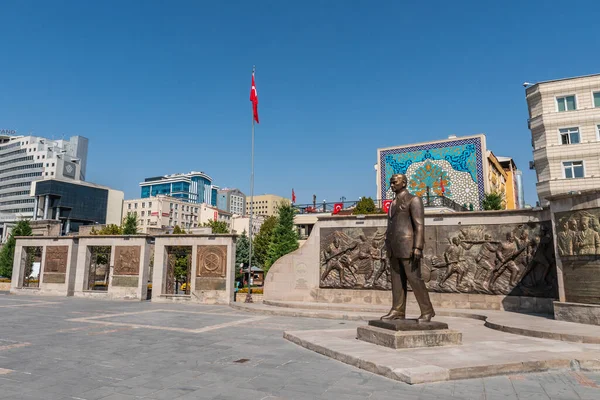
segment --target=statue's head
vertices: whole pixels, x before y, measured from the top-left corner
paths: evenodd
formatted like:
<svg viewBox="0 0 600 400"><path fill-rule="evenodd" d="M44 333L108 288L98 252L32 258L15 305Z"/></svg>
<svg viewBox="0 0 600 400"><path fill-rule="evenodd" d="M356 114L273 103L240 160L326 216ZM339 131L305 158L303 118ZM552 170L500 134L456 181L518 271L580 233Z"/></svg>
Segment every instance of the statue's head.
<svg viewBox="0 0 600 400"><path fill-rule="evenodd" d="M585 230L588 229L589 225L589 218L587 217L582 217L581 220L580 225L581 223L581 230Z"/></svg>
<svg viewBox="0 0 600 400"><path fill-rule="evenodd" d="M390 179L390 188L391 188L393 192L397 193L401 190L405 188L407 185L407 179L405 175L403 174L394 174Z"/></svg>
<svg viewBox="0 0 600 400"><path fill-rule="evenodd" d="M506 235L506 240L509 242L513 242L515 239L514 233L512 232L508 232Z"/></svg>
<svg viewBox="0 0 600 400"><path fill-rule="evenodd" d="M454 238L453 236L451 240L452 244L453 244L457 246L460 244L460 238L456 236Z"/></svg>
<svg viewBox="0 0 600 400"><path fill-rule="evenodd" d="M485 233L484 236L484 240L488 241L492 239L492 238L491 234L487 233Z"/></svg>

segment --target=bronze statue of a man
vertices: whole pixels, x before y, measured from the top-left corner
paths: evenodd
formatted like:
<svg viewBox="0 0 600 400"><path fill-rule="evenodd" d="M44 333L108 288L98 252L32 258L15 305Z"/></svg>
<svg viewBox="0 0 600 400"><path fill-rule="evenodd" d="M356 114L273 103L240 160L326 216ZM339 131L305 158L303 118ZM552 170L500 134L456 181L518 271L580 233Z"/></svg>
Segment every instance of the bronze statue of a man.
<svg viewBox="0 0 600 400"><path fill-rule="evenodd" d="M407 178L402 174L395 174L390 179L390 186L396 195L388 211L388 222L386 234L386 248L390 259L392 291L392 307L389 313L380 318L384 320L405 319L407 291L407 281L409 282L419 305L421 314L418 320L422 322L429 322L435 314L424 282L421 277L420 264L424 242L424 208L421 198L413 195L406 190Z"/></svg>

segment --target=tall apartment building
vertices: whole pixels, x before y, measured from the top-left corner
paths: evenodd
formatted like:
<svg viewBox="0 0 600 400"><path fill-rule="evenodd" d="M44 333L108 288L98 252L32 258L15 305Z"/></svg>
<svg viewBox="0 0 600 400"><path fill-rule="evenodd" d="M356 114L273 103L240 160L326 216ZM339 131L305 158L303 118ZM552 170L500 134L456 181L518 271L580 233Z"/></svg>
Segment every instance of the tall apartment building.
<svg viewBox="0 0 600 400"><path fill-rule="evenodd" d="M526 87L526 96L529 112L529 127L532 136L533 160L530 166L537 174L537 193L542 205L547 204L547 196L600 187L600 74L593 75L540 82Z"/></svg>
<svg viewBox="0 0 600 400"><path fill-rule="evenodd" d="M213 207L205 203L199 204L192 203L172 196L159 195L154 197L126 200L124 202L122 216L124 218L130 213L137 215L139 223L140 232L146 233L149 228L156 228L163 229L178 226L185 229L197 228L210 220L224 221L231 228L231 213Z"/></svg>
<svg viewBox="0 0 600 400"><path fill-rule="evenodd" d="M246 214L250 214L251 205L255 205L253 211L255 215L272 216L278 215L278 206L281 202L285 202L289 204L291 201L290 199L275 195L271 194L266 194L262 195L259 195L252 198L247 198L246 205Z"/></svg>
<svg viewBox="0 0 600 400"><path fill-rule="evenodd" d="M147 198L162 195L174 197L186 202L195 203L205 203L211 205L216 206L218 188L212 184L212 178L205 173L193 171L189 173L180 173L155 177L146 178L140 185L141 189L141 198Z"/></svg>
<svg viewBox="0 0 600 400"><path fill-rule="evenodd" d="M237 215L245 215L246 205L246 195L238 189L230 188L224 188L217 191L217 208L230 212Z"/></svg>
<svg viewBox="0 0 600 400"><path fill-rule="evenodd" d="M20 219L33 219L36 199L30 196L32 182L46 178L53 178L85 181L88 145L88 139L81 136L74 136L67 140L53 140L41 137L28 135L0 135L0 228L2 236L7 229L7 224Z"/></svg>

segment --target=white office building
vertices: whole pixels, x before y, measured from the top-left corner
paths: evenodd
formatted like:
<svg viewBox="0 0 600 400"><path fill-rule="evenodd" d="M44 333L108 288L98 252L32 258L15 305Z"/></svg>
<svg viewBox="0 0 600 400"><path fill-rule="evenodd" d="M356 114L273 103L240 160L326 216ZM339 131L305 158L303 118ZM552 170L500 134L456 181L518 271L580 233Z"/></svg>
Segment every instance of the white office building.
<svg viewBox="0 0 600 400"><path fill-rule="evenodd" d="M81 136L75 136L67 140L55 140L29 135L0 135L0 222L1 238L5 236L8 226L15 221L22 219L33 219L36 198L31 196L32 181L55 178L66 180L85 180L88 145L88 139Z"/></svg>

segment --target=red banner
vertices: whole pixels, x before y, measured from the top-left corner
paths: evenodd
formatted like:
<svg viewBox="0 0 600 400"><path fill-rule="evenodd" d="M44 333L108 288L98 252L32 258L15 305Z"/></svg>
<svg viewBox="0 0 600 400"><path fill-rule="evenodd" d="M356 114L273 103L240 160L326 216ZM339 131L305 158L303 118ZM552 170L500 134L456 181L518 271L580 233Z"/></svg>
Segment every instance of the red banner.
<svg viewBox="0 0 600 400"><path fill-rule="evenodd" d="M213 221L218 221L218 212L216 211L214 211L214 217Z"/></svg>
<svg viewBox="0 0 600 400"><path fill-rule="evenodd" d="M335 215L339 213L343 208L343 203L335 203L334 205L332 214Z"/></svg>
<svg viewBox="0 0 600 400"><path fill-rule="evenodd" d="M392 200L383 200L382 207L383 211L388 214L390 206L392 202Z"/></svg>

